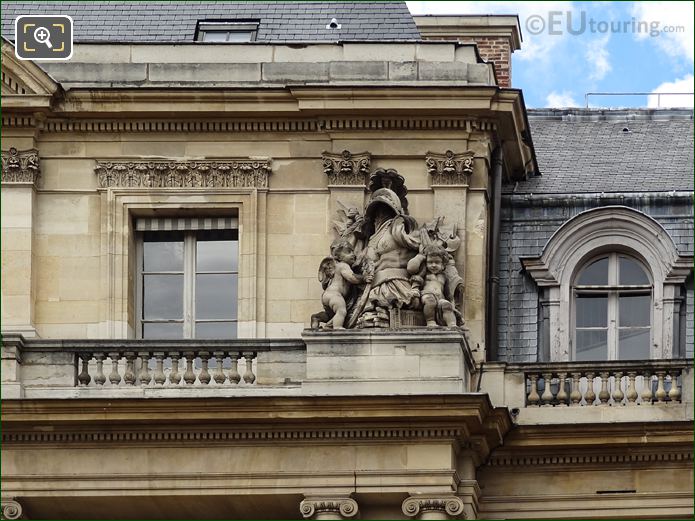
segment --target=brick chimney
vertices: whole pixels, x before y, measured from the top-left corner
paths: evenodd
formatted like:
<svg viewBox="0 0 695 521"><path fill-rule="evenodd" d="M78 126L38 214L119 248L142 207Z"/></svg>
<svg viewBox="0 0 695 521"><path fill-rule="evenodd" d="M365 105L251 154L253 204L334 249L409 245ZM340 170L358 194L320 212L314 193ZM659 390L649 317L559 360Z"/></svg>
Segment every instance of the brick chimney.
<svg viewBox="0 0 695 521"><path fill-rule="evenodd" d="M476 43L481 58L493 63L499 87L511 87L511 53L521 48L521 33L518 16L514 15L449 15L445 16L431 15L413 17L423 40L454 40L464 43Z"/></svg>

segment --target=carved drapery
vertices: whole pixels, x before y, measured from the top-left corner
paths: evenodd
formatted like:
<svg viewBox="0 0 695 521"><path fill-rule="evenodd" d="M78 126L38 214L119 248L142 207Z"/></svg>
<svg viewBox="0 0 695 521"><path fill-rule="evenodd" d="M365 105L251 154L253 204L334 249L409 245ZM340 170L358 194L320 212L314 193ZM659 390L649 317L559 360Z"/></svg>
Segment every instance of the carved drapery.
<svg viewBox="0 0 695 521"><path fill-rule="evenodd" d="M471 152L456 154L449 150L442 154L427 152L425 160L428 172L432 179L432 184L445 185L464 184L468 184L468 179L473 174L474 154Z"/></svg>
<svg viewBox="0 0 695 521"><path fill-rule="evenodd" d="M3 184L8 183L36 183L40 175L40 164L38 151L35 149L20 151L13 147L6 151L2 151L1 162L2 160L2 176L1 180Z"/></svg>
<svg viewBox="0 0 695 521"><path fill-rule="evenodd" d="M411 496L404 501L402 505L402 511L406 516L421 519L435 519L464 518L464 503L459 497L453 496Z"/></svg>
<svg viewBox="0 0 695 521"><path fill-rule="evenodd" d="M143 188L237 188L245 187L256 188L268 188L268 176L271 172L270 159L224 159L218 160L184 161L152 160L148 161L97 161L95 170L100 188L118 187Z"/></svg>
<svg viewBox="0 0 695 521"><path fill-rule="evenodd" d="M353 517L358 513L358 506L355 500L348 498L306 498L300 504L300 512L304 518L325 519L345 519Z"/></svg>
<svg viewBox="0 0 695 521"><path fill-rule="evenodd" d="M3 499L1 502L1 514L0 519L5 520L12 520L21 519L23 514L23 509L20 503L15 500L7 500Z"/></svg>
<svg viewBox="0 0 695 521"><path fill-rule="evenodd" d="M327 175L330 185L365 185L367 179L370 173L371 159L371 155L367 152L357 154L353 154L346 150L339 154L335 154L324 152L322 156L324 173Z"/></svg>

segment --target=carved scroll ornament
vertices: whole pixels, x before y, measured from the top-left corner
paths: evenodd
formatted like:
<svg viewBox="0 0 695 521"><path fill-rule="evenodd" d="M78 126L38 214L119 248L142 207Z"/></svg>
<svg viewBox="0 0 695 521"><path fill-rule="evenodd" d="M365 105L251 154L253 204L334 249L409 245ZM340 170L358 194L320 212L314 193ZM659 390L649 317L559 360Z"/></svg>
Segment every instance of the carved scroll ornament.
<svg viewBox="0 0 695 521"><path fill-rule="evenodd" d="M459 497L453 496L444 496L440 497L432 496L411 496L404 501L402 505L402 510L405 515L409 517L421 516L425 512L438 512L445 513L447 516L457 518L465 518L463 501Z"/></svg>
<svg viewBox="0 0 695 521"><path fill-rule="evenodd" d="M353 154L345 150L340 154L334 154L326 152L322 153L323 166L324 172L327 176L331 185L364 185L370 173L371 155L366 152L358 154Z"/></svg>
<svg viewBox="0 0 695 521"><path fill-rule="evenodd" d="M473 174L474 162L474 156L472 152L468 152L460 154L456 154L449 150L443 154L439 154L428 152L425 160L428 172L432 177L432 184L442 184L446 185L459 184L467 184L469 177Z"/></svg>
<svg viewBox="0 0 695 521"><path fill-rule="evenodd" d="M270 159L230 159L226 160L177 161L158 160L144 161L97 161L95 170L100 188L118 187L143 188L237 188L243 187L256 188L268 188L268 176L271 172Z"/></svg>
<svg viewBox="0 0 695 521"><path fill-rule="evenodd" d="M6 151L2 151L1 161L2 159L2 183L36 183L40 175L40 163L37 149L32 149L24 151L19 151L14 147Z"/></svg>

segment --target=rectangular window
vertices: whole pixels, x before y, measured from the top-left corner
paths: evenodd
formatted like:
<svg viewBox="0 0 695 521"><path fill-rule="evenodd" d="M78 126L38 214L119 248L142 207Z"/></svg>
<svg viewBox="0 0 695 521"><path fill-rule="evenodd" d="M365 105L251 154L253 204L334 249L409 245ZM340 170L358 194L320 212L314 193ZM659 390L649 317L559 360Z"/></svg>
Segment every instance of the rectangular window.
<svg viewBox="0 0 695 521"><path fill-rule="evenodd" d="M177 219L139 219L135 222L138 233L139 262L138 279L138 332L140 338L151 339L214 338L237 338L238 264L239 252L237 218L221 218Z"/></svg>
<svg viewBox="0 0 695 521"><path fill-rule="evenodd" d="M259 22L255 21L198 21L195 40L205 42L245 42L254 41L256 38Z"/></svg>

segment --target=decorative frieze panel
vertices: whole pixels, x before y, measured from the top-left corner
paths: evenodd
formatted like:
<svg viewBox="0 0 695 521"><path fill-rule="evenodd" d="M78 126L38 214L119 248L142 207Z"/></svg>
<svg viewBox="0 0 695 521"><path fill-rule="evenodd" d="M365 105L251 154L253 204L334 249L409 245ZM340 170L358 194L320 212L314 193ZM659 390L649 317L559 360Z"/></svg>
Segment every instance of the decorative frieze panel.
<svg viewBox="0 0 695 521"><path fill-rule="evenodd" d="M322 154L324 172L328 177L330 185L365 185L367 179L370 174L371 156L368 152L357 154L353 154L346 150L339 154L334 154L326 152Z"/></svg>
<svg viewBox="0 0 695 521"><path fill-rule="evenodd" d="M464 513L464 503L459 497L453 496L411 496L404 501L402 505L402 510L405 515L409 517L414 517L418 519L424 519L426 513L438 513L440 516L426 516L430 519L465 518Z"/></svg>
<svg viewBox="0 0 695 521"><path fill-rule="evenodd" d="M428 172L432 177L432 184L447 185L468 184L468 179L473 174L474 160L474 154L470 152L460 154L456 154L449 150L443 154L439 154L428 152L425 160Z"/></svg>
<svg viewBox="0 0 695 521"><path fill-rule="evenodd" d="M6 151L2 151L1 162L2 160L2 183L36 183L40 175L40 164L38 151L34 149L23 151L19 151L14 147Z"/></svg>
<svg viewBox="0 0 695 521"><path fill-rule="evenodd" d="M230 159L226 160L178 161L159 160L141 161L97 161L95 170L100 188L120 187L137 188L267 188L271 168L269 159Z"/></svg>

